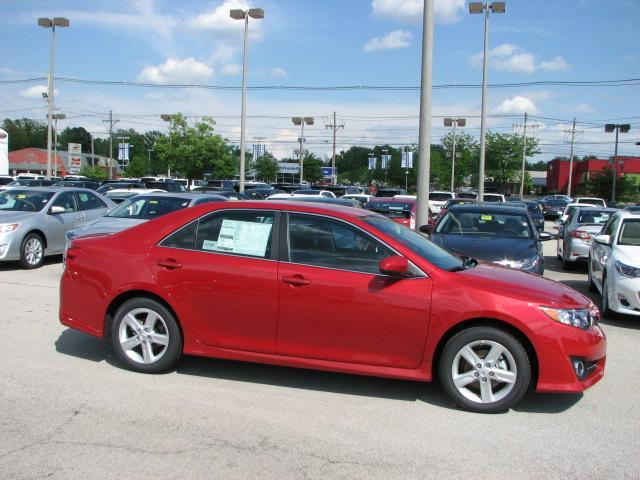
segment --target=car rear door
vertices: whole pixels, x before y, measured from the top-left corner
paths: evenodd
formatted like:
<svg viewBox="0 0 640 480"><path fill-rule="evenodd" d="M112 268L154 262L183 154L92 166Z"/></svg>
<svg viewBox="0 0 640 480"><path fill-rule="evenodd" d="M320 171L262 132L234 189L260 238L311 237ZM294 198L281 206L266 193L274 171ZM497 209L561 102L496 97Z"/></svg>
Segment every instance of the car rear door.
<svg viewBox="0 0 640 480"><path fill-rule="evenodd" d="M152 249L149 256L150 268L157 281L172 299L182 322L188 325L187 331L201 342L207 345L225 348L266 353L275 353L276 327L278 306L277 283L277 259L270 245L277 244L276 226L279 218L279 212L247 209L217 211L207 215L170 235Z"/></svg>
<svg viewBox="0 0 640 480"><path fill-rule="evenodd" d="M346 222L324 216L290 213L281 235L282 250L278 274L280 298L277 343L277 354L326 360L404 368L416 368L421 362L427 331L430 308L431 279L425 276L403 279L381 275L378 269L379 260L395 253L369 234Z"/></svg>
<svg viewBox="0 0 640 480"><path fill-rule="evenodd" d="M51 207L56 206L64 208L64 212L58 213L48 213L45 218L47 234L47 254L58 253L63 252L65 243L65 235L67 231L77 228L81 226L84 218L82 212L78 211L73 191L62 191L53 200L47 210L49 212Z"/></svg>

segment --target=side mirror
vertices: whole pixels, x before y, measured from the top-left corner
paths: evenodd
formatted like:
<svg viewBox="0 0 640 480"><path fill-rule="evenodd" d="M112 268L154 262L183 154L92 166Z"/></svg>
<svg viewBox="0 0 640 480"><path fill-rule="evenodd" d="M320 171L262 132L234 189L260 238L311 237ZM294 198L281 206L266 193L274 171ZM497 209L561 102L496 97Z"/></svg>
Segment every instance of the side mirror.
<svg viewBox="0 0 640 480"><path fill-rule="evenodd" d="M554 235L550 233L546 232L540 232L538 237L540 241L548 241L553 239Z"/></svg>
<svg viewBox="0 0 640 480"><path fill-rule="evenodd" d="M433 226L429 224L424 224L426 225L422 225L419 227L419 231L425 234L429 235L432 233L433 227Z"/></svg>
<svg viewBox="0 0 640 480"><path fill-rule="evenodd" d="M408 260L404 257L396 255L392 255L383 259L379 262L379 270L381 274L397 277L406 277L410 276L409 269L409 265Z"/></svg>
<svg viewBox="0 0 640 480"><path fill-rule="evenodd" d="M603 244L607 245L611 243L610 242L611 239L609 235L597 235L592 237L595 242L599 244Z"/></svg>
<svg viewBox="0 0 640 480"><path fill-rule="evenodd" d="M54 205L49 209L49 213L52 214L57 214L64 213L65 211L64 207Z"/></svg>

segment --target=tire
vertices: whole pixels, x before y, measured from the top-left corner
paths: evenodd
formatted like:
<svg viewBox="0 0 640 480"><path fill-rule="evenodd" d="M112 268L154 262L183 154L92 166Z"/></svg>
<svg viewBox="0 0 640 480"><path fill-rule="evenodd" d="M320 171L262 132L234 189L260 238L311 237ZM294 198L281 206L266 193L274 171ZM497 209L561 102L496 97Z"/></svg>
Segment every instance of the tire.
<svg viewBox="0 0 640 480"><path fill-rule="evenodd" d="M571 262L567 260L563 257L562 260L562 268L565 270L570 271L568 270L573 270L574 266L573 262Z"/></svg>
<svg viewBox="0 0 640 480"><path fill-rule="evenodd" d="M487 326L479 326L466 329L458 333L448 340L441 354L439 364L439 376L443 389L456 404L467 410L483 413L496 413L505 411L520 401L528 389L531 379L531 367L529 358L522 343L510 334L501 329ZM489 355L497 357L485 361ZM472 366L471 361L479 362Z"/></svg>
<svg viewBox="0 0 640 480"><path fill-rule="evenodd" d="M44 251L45 251L43 239L38 233L29 233L22 241L20 252L20 265L25 269L34 269L42 266L44 259Z"/></svg>
<svg viewBox="0 0 640 480"><path fill-rule="evenodd" d="M610 309L609 305L608 296L608 282L606 276L603 276L602 285L601 305L600 312L602 317L615 317L616 313Z"/></svg>
<svg viewBox="0 0 640 480"><path fill-rule="evenodd" d="M129 369L144 373L161 373L173 368L181 357L183 341L181 331L176 320L169 310L157 301L145 298L135 298L127 301L117 309L111 329L111 336L113 348L117 356Z"/></svg>
<svg viewBox="0 0 640 480"><path fill-rule="evenodd" d="M597 288L594 282L593 281L591 267L591 258L589 258L588 263L588 290L591 292L597 292Z"/></svg>

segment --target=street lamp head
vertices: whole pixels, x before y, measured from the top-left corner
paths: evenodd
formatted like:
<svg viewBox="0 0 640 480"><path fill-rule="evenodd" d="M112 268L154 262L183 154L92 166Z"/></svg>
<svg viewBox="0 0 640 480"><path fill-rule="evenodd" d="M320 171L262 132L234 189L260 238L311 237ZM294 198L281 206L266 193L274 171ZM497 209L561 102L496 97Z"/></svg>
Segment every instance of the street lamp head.
<svg viewBox="0 0 640 480"><path fill-rule="evenodd" d="M38 22L37 20L38 25L42 27L49 28L53 26L53 22L51 19L47 18L38 18Z"/></svg>
<svg viewBox="0 0 640 480"><path fill-rule="evenodd" d="M301 125L303 120L301 117L292 117L292 123L297 126Z"/></svg>
<svg viewBox="0 0 640 480"><path fill-rule="evenodd" d="M65 27L69 27L70 22L69 21L67 18L61 17L55 17L53 20L53 24L54 26Z"/></svg>
<svg viewBox="0 0 640 480"><path fill-rule="evenodd" d="M630 129L630 124L622 124L620 125L619 126L619 131L622 133L628 133Z"/></svg>
<svg viewBox="0 0 640 480"><path fill-rule="evenodd" d="M506 9L506 5L505 2L492 2L491 5L491 9L492 13L505 13Z"/></svg>
<svg viewBox="0 0 640 480"><path fill-rule="evenodd" d="M160 118L165 121L170 121L171 119L171 115L169 114L162 114L161 113Z"/></svg>
<svg viewBox="0 0 640 480"><path fill-rule="evenodd" d="M48 100L48 93L43 91L42 93L41 91L42 96L44 100Z"/></svg>
<svg viewBox="0 0 640 480"><path fill-rule="evenodd" d="M449 127L451 127L453 124L453 119L448 117L446 118L444 118L444 126Z"/></svg>
<svg viewBox="0 0 640 480"><path fill-rule="evenodd" d="M469 2L468 9L469 7L469 13L474 14L479 14L483 12L484 6L482 2Z"/></svg>
<svg viewBox="0 0 640 480"><path fill-rule="evenodd" d="M239 9L234 9L230 10L230 17L233 19L237 20L241 20L245 18L246 14L247 13L243 10Z"/></svg>
<svg viewBox="0 0 640 480"><path fill-rule="evenodd" d="M314 118L312 117L305 117L304 120L307 125L313 125L314 123Z"/></svg>
<svg viewBox="0 0 640 480"><path fill-rule="evenodd" d="M248 14L251 18L257 19L261 19L264 18L264 10L259 8L251 8L253 9L249 9Z"/></svg>
<svg viewBox="0 0 640 480"><path fill-rule="evenodd" d="M605 132L610 133L614 131L616 127L616 125L614 124L606 124L605 127Z"/></svg>
<svg viewBox="0 0 640 480"><path fill-rule="evenodd" d="M458 118L457 121L457 125L460 127L465 127L466 125L466 119L464 118Z"/></svg>

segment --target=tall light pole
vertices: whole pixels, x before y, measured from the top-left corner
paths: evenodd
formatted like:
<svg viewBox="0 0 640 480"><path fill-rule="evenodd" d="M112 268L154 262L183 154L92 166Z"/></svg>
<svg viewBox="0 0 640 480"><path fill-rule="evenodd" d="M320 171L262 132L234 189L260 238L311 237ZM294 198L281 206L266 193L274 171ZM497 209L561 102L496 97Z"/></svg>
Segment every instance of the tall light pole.
<svg viewBox="0 0 640 480"><path fill-rule="evenodd" d="M252 8L247 10L235 9L230 10L230 17L236 20L244 20L243 64L242 75L242 86L241 127L240 151L239 182L239 192L244 192L245 176L245 134L246 112L246 82L247 60L248 26L249 17L256 19L260 19L264 18L264 10L257 8Z"/></svg>
<svg viewBox="0 0 640 480"><path fill-rule="evenodd" d="M57 121L65 119L66 115L63 113L53 113L52 116L54 123L54 166L55 164L54 171L56 177L57 175L57 169L58 151L57 153L58 145L58 134Z"/></svg>
<svg viewBox="0 0 640 480"><path fill-rule="evenodd" d="M619 132L628 133L630 129L630 124L605 124L605 132L610 133L614 131L616 135L615 140L615 151L613 159L612 178L612 184L611 203L615 202L616 190L616 185L618 165L617 157L618 155L618 136Z"/></svg>
<svg viewBox="0 0 640 480"><path fill-rule="evenodd" d="M487 57L488 45L489 12L498 13L505 13L505 2L469 2L469 13L476 14L484 13L484 36L483 59L482 93L481 114L480 150L478 200L483 202L484 190L485 164L485 131L486 115L488 59Z"/></svg>
<svg viewBox="0 0 640 480"><path fill-rule="evenodd" d="M304 151L303 147L304 139L304 127L305 123L308 125L314 125L314 117L292 117L292 121L294 125L301 125L300 149L299 153L300 165L300 184L302 187L303 179L303 171Z"/></svg>
<svg viewBox="0 0 640 480"><path fill-rule="evenodd" d="M37 22L39 26L46 28L51 28L49 77L48 82L48 122L47 145L47 168L46 179L51 179L52 136L52 109L54 98L53 78L55 54L55 31L56 27L69 27L69 20L62 17L56 17L54 18L39 18Z"/></svg>
<svg viewBox="0 0 640 480"><path fill-rule="evenodd" d="M452 159L451 182L451 192L454 192L455 171L456 151L456 126L465 127L466 125L466 118L444 118L444 127L453 127L452 152Z"/></svg>
<svg viewBox="0 0 640 480"><path fill-rule="evenodd" d="M151 164L151 155L154 150L152 149L147 149L148 155L148 169L147 174L150 175L151 173L150 162Z"/></svg>
<svg viewBox="0 0 640 480"><path fill-rule="evenodd" d="M432 86L433 42L434 19L433 15L434 9L434 0L424 0L423 7L423 25L421 69L420 107L419 130L419 154L417 172L417 194L416 217L416 227L428 224L429 212L430 164L431 134L431 118L432 108L431 104Z"/></svg>

